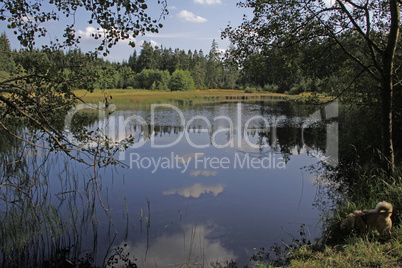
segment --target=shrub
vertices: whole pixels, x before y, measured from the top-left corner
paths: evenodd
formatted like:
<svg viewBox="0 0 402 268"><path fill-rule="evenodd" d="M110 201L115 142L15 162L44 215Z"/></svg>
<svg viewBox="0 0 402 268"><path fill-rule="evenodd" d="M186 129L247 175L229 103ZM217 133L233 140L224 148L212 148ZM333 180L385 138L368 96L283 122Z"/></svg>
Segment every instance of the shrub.
<svg viewBox="0 0 402 268"><path fill-rule="evenodd" d="M297 83L296 83L292 86L288 92L288 94L293 95L297 95L304 92L321 92L322 90L322 83L320 79L316 79L306 78L308 79L303 78L302 80Z"/></svg>
<svg viewBox="0 0 402 268"><path fill-rule="evenodd" d="M184 71L185 70L176 70L171 76L169 83L169 89L172 91L184 91L191 90L195 89L193 78L188 70Z"/></svg>
<svg viewBox="0 0 402 268"><path fill-rule="evenodd" d="M290 90L286 92L286 94L293 95L297 95L301 93L302 91L303 93L303 88L297 85L293 86Z"/></svg>
<svg viewBox="0 0 402 268"><path fill-rule="evenodd" d="M260 92L264 90L259 86L256 87L246 86L244 90L246 94L247 93L249 93Z"/></svg>
<svg viewBox="0 0 402 268"><path fill-rule="evenodd" d="M272 92L272 93L276 93L278 92L278 88L279 88L277 85L273 84L266 84L263 89L263 91Z"/></svg>
<svg viewBox="0 0 402 268"><path fill-rule="evenodd" d="M246 94L247 93L252 93L256 92L256 89L252 87L247 86L244 90Z"/></svg>
<svg viewBox="0 0 402 268"><path fill-rule="evenodd" d="M165 70L166 71L147 69L145 69L135 76L135 86L136 88L140 88L152 90L168 90L169 72Z"/></svg>

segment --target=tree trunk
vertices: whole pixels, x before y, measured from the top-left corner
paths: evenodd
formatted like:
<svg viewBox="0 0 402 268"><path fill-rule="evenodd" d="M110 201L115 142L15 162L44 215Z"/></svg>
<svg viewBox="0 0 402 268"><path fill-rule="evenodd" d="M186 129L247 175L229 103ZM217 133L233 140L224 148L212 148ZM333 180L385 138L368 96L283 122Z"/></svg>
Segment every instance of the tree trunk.
<svg viewBox="0 0 402 268"><path fill-rule="evenodd" d="M389 75L384 75L382 84L381 93L382 103L381 110L381 136L382 140L381 143L381 147L384 158L383 167L388 173L393 174L394 169L395 165L395 161L393 145L393 102L392 104L393 88L392 83L389 83L390 79Z"/></svg>
<svg viewBox="0 0 402 268"><path fill-rule="evenodd" d="M385 163L390 175L393 175L395 168L395 158L393 144L393 84L394 62L395 54L400 31L400 8L397 0L390 0L390 6L391 20L390 31L388 37L388 43L383 55L383 63L382 86L381 90L382 104L382 150L386 159Z"/></svg>

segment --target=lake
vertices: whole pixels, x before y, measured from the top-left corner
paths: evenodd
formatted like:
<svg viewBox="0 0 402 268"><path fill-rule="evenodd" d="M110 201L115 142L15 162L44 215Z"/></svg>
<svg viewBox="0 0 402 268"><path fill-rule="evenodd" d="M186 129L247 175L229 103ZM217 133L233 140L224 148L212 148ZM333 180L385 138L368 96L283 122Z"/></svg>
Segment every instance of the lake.
<svg viewBox="0 0 402 268"><path fill-rule="evenodd" d="M2 205L3 215L15 222L19 220L32 226L15 228L12 222L2 223L2 228L14 228L13 234L2 232L2 248L13 247L19 232L25 233L24 239L37 254L26 258L37 258L42 251L46 259L61 260L60 256L68 256L77 263L111 264L134 263L140 266L154 267L185 266L208 267L212 263L232 260L242 265L249 263L252 256L263 250L273 256L270 248L276 244L291 243L293 239L299 239L301 230L304 237L312 241L322 233L320 203L329 201L322 196L326 186L317 173L309 173L309 167L317 165L322 161L335 165L337 160L337 103L322 108L283 101L260 101L193 104L189 105L168 104L128 107L113 106L113 113L104 113L84 121L88 131L101 129L105 137L113 138L116 146L131 135L135 141L126 150L117 152L115 156L123 164L96 169L76 162L61 153L46 153L37 149L27 161L28 173L37 179L34 201L41 204L41 211L22 216L18 215L18 208L9 204ZM36 222L34 213L40 214L41 223ZM10 256L20 256L21 252L14 252ZM73 120L66 120L68 129ZM90 147L100 144L85 144Z"/></svg>

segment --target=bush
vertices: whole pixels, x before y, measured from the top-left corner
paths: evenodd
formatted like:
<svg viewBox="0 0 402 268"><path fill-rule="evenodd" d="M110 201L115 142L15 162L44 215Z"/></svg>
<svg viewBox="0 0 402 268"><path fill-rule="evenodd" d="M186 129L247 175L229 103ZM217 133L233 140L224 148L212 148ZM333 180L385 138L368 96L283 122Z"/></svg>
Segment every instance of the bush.
<svg viewBox="0 0 402 268"><path fill-rule="evenodd" d="M297 95L303 92L302 87L298 86L293 86L290 90L286 92L286 94L293 95Z"/></svg>
<svg viewBox="0 0 402 268"><path fill-rule="evenodd" d="M195 89L193 78L188 70L184 71L185 70L176 70L171 76L169 83L169 89L172 91L184 91L191 90Z"/></svg>
<svg viewBox="0 0 402 268"><path fill-rule="evenodd" d="M272 93L276 93L278 92L278 88L279 88L277 85L273 84L266 84L263 89L263 91L272 92Z"/></svg>
<svg viewBox="0 0 402 268"><path fill-rule="evenodd" d="M247 86L244 90L246 94L247 93L252 93L256 92L256 89L252 87Z"/></svg>
<svg viewBox="0 0 402 268"><path fill-rule="evenodd" d="M168 85L169 77L170 77L169 72L165 70L166 71L147 69L145 69L135 76L135 88L140 88L152 90L166 90L168 89Z"/></svg>
<svg viewBox="0 0 402 268"><path fill-rule="evenodd" d="M258 86L256 87L246 86L244 90L246 94L247 93L251 93L260 92L264 90L262 88Z"/></svg>
<svg viewBox="0 0 402 268"><path fill-rule="evenodd" d="M304 92L321 92L322 90L322 83L320 79L313 79L309 78L305 79L303 77L300 82L293 85L288 92L288 94L293 95L297 95Z"/></svg>

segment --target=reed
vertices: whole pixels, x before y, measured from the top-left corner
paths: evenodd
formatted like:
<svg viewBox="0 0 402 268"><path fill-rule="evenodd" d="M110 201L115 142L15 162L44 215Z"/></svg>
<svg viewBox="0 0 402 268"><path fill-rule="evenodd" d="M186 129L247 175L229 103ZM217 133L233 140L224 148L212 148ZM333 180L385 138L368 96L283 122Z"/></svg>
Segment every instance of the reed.
<svg viewBox="0 0 402 268"><path fill-rule="evenodd" d="M383 170L367 166L357 166L357 171L359 183L354 184L355 187L349 188L346 195L340 198L336 203L337 207L323 215L324 231L320 241L311 245L301 245L293 248L287 254L286 267L400 267L402 256L402 230L401 226L402 216L401 210L402 206L402 184L401 177L402 173L401 168L397 168L394 176L388 176ZM340 221L350 213L356 210L361 210L374 208L379 201L387 201L393 204L394 209L394 213L391 217L393 222L392 234L392 238L386 241L378 241L378 231L372 230L367 233L360 233L356 232L348 233L343 232L340 228ZM269 267L267 263L265 267ZM360 188L363 187L364 191Z"/></svg>

